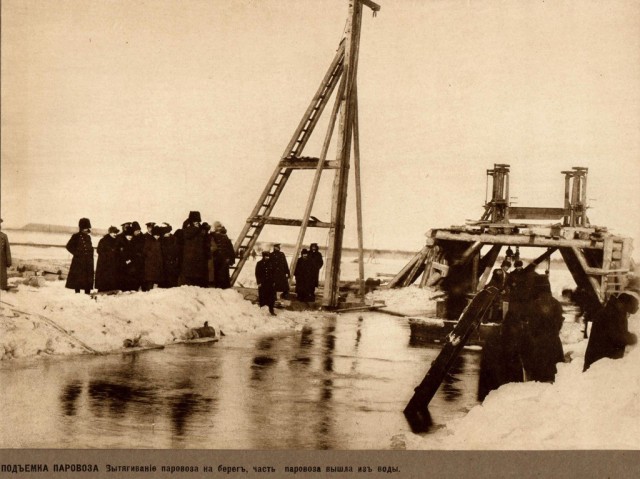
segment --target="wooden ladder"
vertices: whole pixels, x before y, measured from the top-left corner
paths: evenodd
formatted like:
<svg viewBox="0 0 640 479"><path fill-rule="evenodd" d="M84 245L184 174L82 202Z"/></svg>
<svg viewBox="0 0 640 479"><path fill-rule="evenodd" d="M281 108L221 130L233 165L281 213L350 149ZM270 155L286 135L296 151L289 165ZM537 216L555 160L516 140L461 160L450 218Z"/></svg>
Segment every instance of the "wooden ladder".
<svg viewBox="0 0 640 479"><path fill-rule="evenodd" d="M232 267L231 284L234 284L253 249L263 228L267 224L275 225L302 226L304 220L280 218L270 216L291 174L295 170L306 169L336 169L339 165L334 161L323 161L320 166L320 158L302 157L302 152L308 141L343 72L345 53L344 40L340 45L332 62L317 91L311 101L265 188L234 245L237 260L236 265ZM307 226L329 228L332 224L309 218L305 222Z"/></svg>

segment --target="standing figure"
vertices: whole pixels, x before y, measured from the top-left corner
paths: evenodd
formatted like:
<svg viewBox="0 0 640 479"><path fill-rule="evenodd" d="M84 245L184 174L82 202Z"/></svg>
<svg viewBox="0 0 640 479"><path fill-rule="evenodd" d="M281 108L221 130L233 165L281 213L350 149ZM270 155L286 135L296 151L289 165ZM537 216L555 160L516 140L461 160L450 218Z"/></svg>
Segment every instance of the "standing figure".
<svg viewBox="0 0 640 479"><path fill-rule="evenodd" d="M119 288L123 291L137 291L139 287L138 277L139 275L137 269L139 267L136 259L137 253L137 249L133 237L133 227L131 223L124 223L122 232L118 237L119 273Z"/></svg>
<svg viewBox="0 0 640 479"><path fill-rule="evenodd" d="M73 257L66 283L65 288L74 289L77 294L83 289L86 294L90 294L94 281L93 247L90 235L91 225L89 218L81 218L79 221L79 232L72 235L65 248L73 255Z"/></svg>
<svg viewBox="0 0 640 479"><path fill-rule="evenodd" d="M262 251L262 259L256 262L255 275L258 286L259 306L268 306L270 314L274 316L276 315L274 309L276 297L276 293L274 271L272 261L270 258L270 253L266 251Z"/></svg>
<svg viewBox="0 0 640 479"><path fill-rule="evenodd" d="M628 317L638 311L640 296L640 283L639 278L635 277L629 281L625 290L617 296L611 296L604 308L594 314L592 327L585 355L584 364L584 372L595 362L603 358L619 359L624 356L625 346L637 343L636 335L628 331Z"/></svg>
<svg viewBox="0 0 640 479"><path fill-rule="evenodd" d="M191 211L186 223L182 229L183 247L183 251L181 269L181 274L184 284L196 286L206 286L207 278L206 238L207 232L201 228L201 217L199 211Z"/></svg>
<svg viewBox="0 0 640 479"><path fill-rule="evenodd" d="M135 251L135 257L134 257L136 277L136 286L135 290L144 289L144 254L145 236L142 232L140 224L136 221L132 222L133 239L132 239Z"/></svg>
<svg viewBox="0 0 640 479"><path fill-rule="evenodd" d="M290 270L284 253L280 249L281 245L277 243L273 245L273 250L270 255L270 260L273 264L274 276L276 287L276 292L282 292L281 296L282 300L288 298L289 288L288 281L290 277Z"/></svg>
<svg viewBox="0 0 640 479"><path fill-rule="evenodd" d="M178 279L180 272L180 265L179 261L180 255L177 239L171 232L172 230L172 226L164 222L161 227L161 246L163 266L163 278L159 286L162 288L167 288L176 287L178 284Z"/></svg>
<svg viewBox="0 0 640 479"><path fill-rule="evenodd" d="M214 287L225 289L231 287L229 269L235 262L235 253L232 242L228 237L226 228L218 222L214 222L214 229L212 235L212 239L215 244L213 255L214 283Z"/></svg>
<svg viewBox="0 0 640 479"><path fill-rule="evenodd" d="M99 292L114 291L119 289L119 256L117 235L120 231L117 227L111 226L108 230L108 234L101 238L97 247L98 258L97 262L95 278L95 287Z"/></svg>
<svg viewBox="0 0 640 479"><path fill-rule="evenodd" d="M315 265L310 258L306 249L302 249L301 255L296 264L294 275L296 282L296 295L298 300L305 302L315 300L314 292L315 286L315 282L317 278Z"/></svg>
<svg viewBox="0 0 640 479"><path fill-rule="evenodd" d="M319 252L318 243L311 243L310 246L309 259L313 266L314 270L314 276L313 289L311 293L312 300L315 300L315 288L317 288L319 284L319 275L324 263L322 254Z"/></svg>
<svg viewBox="0 0 640 479"><path fill-rule="evenodd" d="M8 290L7 268L12 265L11 252L8 238L6 234L0 231L0 290ZM3 220L1 218L0 223L1 224Z"/></svg>
<svg viewBox="0 0 640 479"><path fill-rule="evenodd" d="M256 259L257 254L255 250L255 249L252 249L252 250L250 254L254 262Z"/></svg>
<svg viewBox="0 0 640 479"><path fill-rule="evenodd" d="M552 295L548 275L536 275L531 292L532 299L528 302L524 311L522 312L525 326L521 355L523 368L526 375L526 381L553 382L557 371L556 364L564 361L563 349L559 334L564 320L562 306Z"/></svg>
<svg viewBox="0 0 640 479"><path fill-rule="evenodd" d="M143 291L149 291L162 282L163 278L163 260L160 236L163 230L158 226L152 226L151 235L146 235L143 252L144 264L144 274Z"/></svg>

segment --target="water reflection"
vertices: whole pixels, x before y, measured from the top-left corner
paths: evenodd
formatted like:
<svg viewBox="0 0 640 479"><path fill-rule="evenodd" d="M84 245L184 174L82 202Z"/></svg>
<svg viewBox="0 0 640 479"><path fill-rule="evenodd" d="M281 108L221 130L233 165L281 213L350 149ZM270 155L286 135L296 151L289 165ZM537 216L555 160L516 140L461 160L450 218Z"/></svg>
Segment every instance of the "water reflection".
<svg viewBox="0 0 640 479"><path fill-rule="evenodd" d="M177 346L138 354L76 358L25 371L0 370L0 381L11 394L2 395L3 430L16 430L20 444L35 444L39 447L117 447L276 449L384 449L390 447L389 439L400 431L409 432L409 427L402 413L408 399L439 351L435 347L408 348L409 328L407 322L396 317L365 315L334 316L311 323L300 331L276 336L237 338L230 337L212 345ZM421 415L421 430L438 427L452 417L459 417L475 403L478 354L462 353L425 413ZM30 435L34 432L19 426L33 416L51 418L42 423L37 441ZM24 408L25 398L32 398L33 392L28 384L42 384L40 401L29 401L31 408ZM51 409L60 412L50 416Z"/></svg>
<svg viewBox="0 0 640 479"><path fill-rule="evenodd" d="M464 356L460 355L455 358L455 359L448 373L444 376L442 386L441 384L441 389L444 394L444 399L449 402L455 401L462 396L463 393L461 389L461 380L459 377L463 372L465 368L465 360Z"/></svg>
<svg viewBox="0 0 640 479"><path fill-rule="evenodd" d="M63 414L67 416L72 416L76 415L77 407L77 401L82 392L83 387L81 381L77 380L74 380L64 386L63 391L60 397L61 405L63 410Z"/></svg>
<svg viewBox="0 0 640 479"><path fill-rule="evenodd" d="M187 429L187 424L190 419L193 420L200 416L205 417L210 410L210 404L214 399L205 397L197 393L191 392L186 392L177 396L169 398L169 406L172 425L174 434L179 437L184 436Z"/></svg>

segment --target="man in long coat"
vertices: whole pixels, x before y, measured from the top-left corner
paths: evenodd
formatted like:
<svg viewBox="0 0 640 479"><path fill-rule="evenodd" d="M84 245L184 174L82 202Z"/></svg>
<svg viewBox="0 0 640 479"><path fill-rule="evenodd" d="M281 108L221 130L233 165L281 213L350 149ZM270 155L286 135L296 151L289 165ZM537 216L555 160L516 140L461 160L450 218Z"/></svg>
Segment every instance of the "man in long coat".
<svg viewBox="0 0 640 479"><path fill-rule="evenodd" d="M159 286L163 288L170 288L178 285L178 279L180 272L180 251L176 237L171 233L172 229L171 225L164 223L161 227L161 245L163 265L163 278Z"/></svg>
<svg viewBox="0 0 640 479"><path fill-rule="evenodd" d="M276 294L274 273L272 260L270 258L270 253L266 251L262 251L262 259L256 263L255 273L256 281L258 285L259 306L268 306L270 314L275 316L274 305L275 307Z"/></svg>
<svg viewBox="0 0 640 479"><path fill-rule="evenodd" d="M282 292L281 296L282 300L288 298L289 288L288 281L290 277L290 270L284 253L280 249L280 244L277 243L273 245L273 250L270 255L270 260L273 266L275 284L276 292Z"/></svg>
<svg viewBox="0 0 640 479"><path fill-rule="evenodd" d="M185 285L206 286L208 278L207 269L207 262L206 245L207 233L201 226L201 217L199 211L191 211L187 221L182 230L183 245L182 248L181 276Z"/></svg>
<svg viewBox="0 0 640 479"><path fill-rule="evenodd" d="M138 249L133 237L133 227L131 223L125 223L121 234L117 236L118 243L119 271L119 288L123 291L137 291L140 285L139 280L140 275L138 269L140 266L140 262L137 257L138 255Z"/></svg>
<svg viewBox="0 0 640 479"><path fill-rule="evenodd" d="M91 224L89 218L81 218L79 221L79 232L72 235L65 248L73 255L73 257L66 283L65 288L74 289L77 294L83 289L86 294L90 294L94 281L94 273L93 250L90 234Z"/></svg>
<svg viewBox="0 0 640 479"><path fill-rule="evenodd" d="M590 365L602 358L618 359L623 357L626 346L637 343L637 338L635 334L628 331L628 315L637 313L640 297L640 287L636 277L628 286L626 290L617 296L610 297L605 307L593 315L593 323L584 361L584 372L588 369Z"/></svg>
<svg viewBox="0 0 640 479"><path fill-rule="evenodd" d="M4 290L8 290L7 272L7 268L11 266L12 262L9 242L8 238L6 234L0 231L0 289ZM0 223L2 223L2 219L0 219Z"/></svg>
<svg viewBox="0 0 640 479"><path fill-rule="evenodd" d="M214 225L214 231L211 235L211 239L215 245L213 248L213 261L214 283L214 287L224 289L231 287L230 280L229 267L235 263L235 253L232 242L228 237L226 228L217 221Z"/></svg>
<svg viewBox="0 0 640 479"><path fill-rule="evenodd" d="M144 275L143 290L146 291L153 289L154 285L160 284L163 279L163 261L161 243L160 237L162 230L159 226L153 226L150 236L145 234L145 241L143 253L144 261Z"/></svg>
<svg viewBox="0 0 640 479"><path fill-rule="evenodd" d="M315 289L319 284L319 275L324 263L323 261L323 257L319 250L317 243L311 243L309 252L308 257L310 262L313 266L314 272L314 278L312 294L312 300L315 299Z"/></svg>
<svg viewBox="0 0 640 479"><path fill-rule="evenodd" d="M294 275L296 282L296 295L298 300L303 302L312 301L316 298L314 296L315 282L317 278L315 265L308 256L308 251L304 248L301 252L301 256L297 261Z"/></svg>
<svg viewBox="0 0 640 479"><path fill-rule="evenodd" d="M548 276L544 275L533 276L535 282L532 286L531 296L534 298L527 304L523 314L525 327L521 353L522 363L527 380L543 382L553 382L557 371L556 364L564 360L563 349L559 334L564 320L562 307L559 301L552 297Z"/></svg>
<svg viewBox="0 0 640 479"><path fill-rule="evenodd" d="M117 235L120 231L115 226L111 226L108 231L107 235L100 239L97 248L98 257L95 278L95 287L100 292L113 291L119 289L119 261L118 242Z"/></svg>

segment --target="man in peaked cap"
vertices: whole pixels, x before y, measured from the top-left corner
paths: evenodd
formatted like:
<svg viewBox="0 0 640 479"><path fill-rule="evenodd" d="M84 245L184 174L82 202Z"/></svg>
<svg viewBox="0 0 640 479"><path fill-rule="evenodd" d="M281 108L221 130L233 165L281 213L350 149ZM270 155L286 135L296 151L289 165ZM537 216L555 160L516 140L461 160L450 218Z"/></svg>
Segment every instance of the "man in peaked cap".
<svg viewBox="0 0 640 479"><path fill-rule="evenodd" d="M628 280L625 290L617 296L611 296L604 307L593 316L593 323L584 360L584 371L588 370L590 365L602 358L618 359L623 357L626 345L634 345L637 341L636 335L628 331L628 317L638 311L640 296L640 281L637 276L632 276Z"/></svg>
<svg viewBox="0 0 640 479"><path fill-rule="evenodd" d="M270 260L273 266L275 284L276 292L282 292L281 296L282 300L288 298L289 288L288 282L290 275L290 270L284 253L280 251L281 244L276 242L273 246L273 250L270 255Z"/></svg>
<svg viewBox="0 0 640 479"><path fill-rule="evenodd" d="M268 306L269 312L271 315L275 316L276 314L274 310L276 297L275 282L273 267L273 264L268 251L262 251L262 259L256 263L255 272L256 281L258 286L259 306Z"/></svg>

